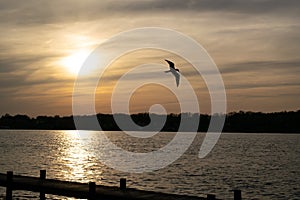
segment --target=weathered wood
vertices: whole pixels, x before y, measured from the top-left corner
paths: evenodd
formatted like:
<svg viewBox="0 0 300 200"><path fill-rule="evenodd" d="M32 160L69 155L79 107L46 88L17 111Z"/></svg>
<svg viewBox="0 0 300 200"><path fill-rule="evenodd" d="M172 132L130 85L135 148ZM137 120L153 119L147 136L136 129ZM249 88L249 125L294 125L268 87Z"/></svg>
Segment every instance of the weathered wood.
<svg viewBox="0 0 300 200"><path fill-rule="evenodd" d="M234 200L242 200L241 190L234 190Z"/></svg>
<svg viewBox="0 0 300 200"><path fill-rule="evenodd" d="M90 200L94 200L96 195L96 183L94 182L89 182L89 198Z"/></svg>
<svg viewBox="0 0 300 200"><path fill-rule="evenodd" d="M11 186L12 190L24 190L36 192L43 192L49 194L71 197L80 198L90 198L89 193L89 183L81 183L65 181L61 181L52 179L48 179L42 180L38 177L34 177L15 175ZM151 200L155 199L164 200L204 200L205 198L201 197L182 195L169 194L158 192L146 191L129 188L126 188L126 190L122 190L118 187L95 185L95 199L120 200ZM0 186L6 187L8 186L7 179L7 174L0 174Z"/></svg>
<svg viewBox="0 0 300 200"><path fill-rule="evenodd" d="M46 170L40 170L40 178L41 180L45 180L46 178Z"/></svg>
<svg viewBox="0 0 300 200"><path fill-rule="evenodd" d="M41 185L43 185L43 182L46 178L46 170L40 170L40 175ZM45 197L45 193L41 188L40 195L40 200L45 200L46 198Z"/></svg>
<svg viewBox="0 0 300 200"><path fill-rule="evenodd" d="M121 178L120 181L120 189L122 190L126 190L126 179L125 178Z"/></svg>
<svg viewBox="0 0 300 200"><path fill-rule="evenodd" d="M207 200L216 200L216 196L212 194L208 194L207 196Z"/></svg>
<svg viewBox="0 0 300 200"><path fill-rule="evenodd" d="M12 189L13 183L13 172L11 171L7 171L6 178L6 200L12 200L12 191L13 187Z"/></svg>

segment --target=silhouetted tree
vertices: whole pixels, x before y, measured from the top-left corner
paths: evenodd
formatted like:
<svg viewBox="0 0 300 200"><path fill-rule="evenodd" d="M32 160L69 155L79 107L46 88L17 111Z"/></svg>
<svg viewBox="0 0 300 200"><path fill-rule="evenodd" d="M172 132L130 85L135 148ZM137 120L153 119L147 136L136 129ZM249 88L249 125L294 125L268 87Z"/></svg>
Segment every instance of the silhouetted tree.
<svg viewBox="0 0 300 200"><path fill-rule="evenodd" d="M300 133L300 110L288 112L287 111L270 113L255 112L247 111L232 112L227 114L223 132L269 132L292 133ZM0 119L0 128L20 129L65 130L72 130L76 128L73 119L77 118L84 123L82 128L88 130L98 130L100 126L95 127L90 123L92 118L96 117L100 125L102 130L117 131L120 129L114 119L114 116L110 114L98 114L95 116L69 116L61 117L57 115L53 116L39 116L35 118L31 118L26 115L19 114L14 116L5 113ZM186 113L176 114L172 113L167 115L159 115L151 113L141 113L135 114L129 116L124 114L117 114L119 117L132 118L133 122L140 126L139 130L146 130L152 119L160 120L167 119L161 131L178 131L180 126L181 120L194 120L199 117L200 121L198 127L198 131L206 132L208 128L211 119L211 115L206 115L194 113ZM158 127L154 124L149 131L153 130L157 131ZM189 127L184 127L183 131L190 131ZM221 115L216 115L213 117L221 117Z"/></svg>

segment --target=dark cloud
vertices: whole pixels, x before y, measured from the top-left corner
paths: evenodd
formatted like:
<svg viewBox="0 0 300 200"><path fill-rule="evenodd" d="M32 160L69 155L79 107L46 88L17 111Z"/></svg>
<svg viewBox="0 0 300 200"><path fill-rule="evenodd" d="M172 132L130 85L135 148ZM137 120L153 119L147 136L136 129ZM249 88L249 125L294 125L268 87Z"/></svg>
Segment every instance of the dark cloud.
<svg viewBox="0 0 300 200"><path fill-rule="evenodd" d="M29 74L24 74L20 75L16 75L7 77L1 77L0 75L1 79L0 82L1 88L15 88L33 86L39 85L39 86L55 84L53 85L60 85L64 83L66 83L67 80L65 79L53 78L47 78L41 79L35 80L37 79L31 79L29 76Z"/></svg>
<svg viewBox="0 0 300 200"><path fill-rule="evenodd" d="M242 62L223 65L220 70L223 76L227 91L235 90L239 91L239 95L252 96L257 95L257 90L264 90L265 99L270 96L279 96L279 94L284 93L288 91L292 94L292 90L294 95L287 95L282 98L293 98L296 96L300 97L300 91L299 93L300 83L299 79L300 71L300 61L296 60L297 61L256 61ZM252 91L250 95L247 91Z"/></svg>
<svg viewBox="0 0 300 200"><path fill-rule="evenodd" d="M91 20L93 19L96 20L103 16L107 13L102 1L86 0L88 1L71 0L67 0L63 1L57 0L46 1L32 0L21 1L15 0L9 1L1 1L0 6L1 13L0 14L0 23L11 23L19 25L25 24L28 25L60 23L69 22L75 22Z"/></svg>
<svg viewBox="0 0 300 200"><path fill-rule="evenodd" d="M14 71L29 70L35 70L40 68L41 67L37 64L35 64L43 61L47 59L55 58L58 56L56 55L36 55L32 56L20 55L15 55L11 54L7 56L0 55L0 75L3 73L13 72Z"/></svg>
<svg viewBox="0 0 300 200"><path fill-rule="evenodd" d="M292 87L300 87L300 81L296 82L288 82L282 83L278 82L260 83L262 82L256 83L254 81L251 83L246 83L240 84L242 83L233 84L229 84L225 87L228 89L249 89L266 88L281 88L283 87L292 89L290 88ZM300 93L296 94L299 96L300 96Z"/></svg>
<svg viewBox="0 0 300 200"><path fill-rule="evenodd" d="M152 12L156 10L167 11L185 10L194 11L219 11L224 12L247 13L254 14L263 13L276 12L289 14L293 12L298 12L300 9L300 2L297 0L288 0L284 1L280 0L266 0L262 1L256 0L250 0L246 1L240 0L186 0L171 0L173 1L165 0L150 0L148 1L124 1L124 3L110 5L110 8L127 10L131 10L142 11L150 11Z"/></svg>
<svg viewBox="0 0 300 200"><path fill-rule="evenodd" d="M295 60L297 61L253 61L234 63L228 64L221 66L220 70L222 74L248 72L258 72L265 71L274 72L275 70L279 70L285 73L297 75L300 75L300 60Z"/></svg>
<svg viewBox="0 0 300 200"><path fill-rule="evenodd" d="M48 77L49 73L45 74L45 79L41 78L34 80L31 78L33 74L39 70L45 70L47 73L47 67L43 65L47 60L56 58L59 55L53 54L38 54L33 55L19 54L7 53L9 54L4 54L0 55L0 84L1 86L0 91L6 90L6 94L10 90L13 94L13 91L20 88L24 88L36 85L44 85L59 82L61 80L55 80L54 78Z"/></svg>
<svg viewBox="0 0 300 200"><path fill-rule="evenodd" d="M63 79L58 77L56 78L47 71L49 71L48 67L44 65L49 59L53 59L59 57L56 53L52 54L47 54L25 55L27 54L21 55L10 54L6 55L0 55L0 83L1 87L0 90L1 92L5 90L6 92L10 91L12 92L17 89L38 85L42 86L54 84L62 84L69 80L65 78ZM39 71L44 71L45 73L42 77L33 74Z"/></svg>
<svg viewBox="0 0 300 200"><path fill-rule="evenodd" d="M140 17L147 14L156 15L156 12L163 12L167 14L176 14L173 12L218 12L248 14L268 14L292 16L298 17L300 10L300 0L263 0L265 1L251 0L246 1L238 0L171 0L150 0L144 1L136 0L124 1L118 0L113 2L105 0L100 1L96 0L87 0L83 1L77 0L53 0L49 1L29 0L23 1L12 0L8 1L0 1L0 23L31 24L43 24L67 22L74 22L90 20L95 20L126 16L139 14Z"/></svg>

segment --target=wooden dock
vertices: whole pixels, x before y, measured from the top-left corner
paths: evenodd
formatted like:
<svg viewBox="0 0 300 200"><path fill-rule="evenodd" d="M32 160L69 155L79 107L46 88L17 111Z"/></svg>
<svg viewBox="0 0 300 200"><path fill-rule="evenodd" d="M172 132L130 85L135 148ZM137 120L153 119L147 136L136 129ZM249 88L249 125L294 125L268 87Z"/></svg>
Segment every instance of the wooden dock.
<svg viewBox="0 0 300 200"><path fill-rule="evenodd" d="M52 179L46 179L46 171L41 169L40 173L40 177L35 177L15 175L10 171L5 174L0 173L0 186L6 187L6 199L8 200L12 199L12 190L22 190L36 192L40 193L40 199L45 199L45 194L50 194L69 197L80 198L84 198L94 200L98 199L105 200L173 200L212 200L216 199L215 195L208 194L206 198L193 196L184 195L168 194L159 192L147 191L130 188L126 188L126 179L120 179L120 187L116 187L108 186L97 185L93 182L87 183L79 183L75 182L63 181ZM239 196L240 191L234 193L235 200L240 200L241 198L236 198L236 195Z"/></svg>

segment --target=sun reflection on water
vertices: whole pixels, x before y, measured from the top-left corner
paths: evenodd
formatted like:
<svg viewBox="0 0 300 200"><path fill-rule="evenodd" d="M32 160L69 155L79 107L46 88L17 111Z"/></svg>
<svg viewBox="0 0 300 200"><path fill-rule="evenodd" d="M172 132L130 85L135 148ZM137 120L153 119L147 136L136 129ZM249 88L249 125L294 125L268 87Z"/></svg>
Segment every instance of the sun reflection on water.
<svg viewBox="0 0 300 200"><path fill-rule="evenodd" d="M64 150L63 155L65 156L58 158L62 161L59 163L64 163L63 175L64 179L69 180L74 180L82 182L97 181L101 180L102 171L99 167L99 163L95 159L91 151L90 153L85 146L86 143L83 142L83 138L79 135L78 131L64 131L64 137L65 145L63 149ZM97 170L97 174L93 173Z"/></svg>

